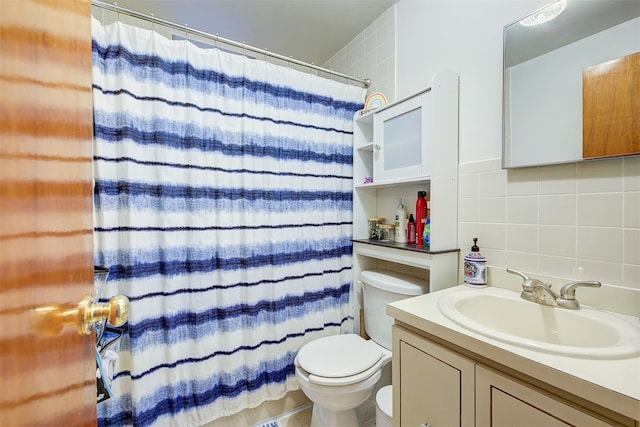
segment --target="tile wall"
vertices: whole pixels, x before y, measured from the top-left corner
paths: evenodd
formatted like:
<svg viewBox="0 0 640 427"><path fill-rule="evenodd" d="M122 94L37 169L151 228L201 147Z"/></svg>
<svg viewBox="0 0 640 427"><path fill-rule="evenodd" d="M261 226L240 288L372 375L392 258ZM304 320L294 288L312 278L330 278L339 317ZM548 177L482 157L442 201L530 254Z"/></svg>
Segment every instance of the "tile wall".
<svg viewBox="0 0 640 427"><path fill-rule="evenodd" d="M396 33L395 28L396 22L394 6L385 11L382 15L323 65L323 67L361 78L368 78L373 82L367 93L382 92L390 102L395 101L395 47Z"/></svg>
<svg viewBox="0 0 640 427"><path fill-rule="evenodd" d="M462 257L467 253L474 237L479 237L479 245L494 273L493 281L519 285L519 277L504 274L501 270L508 267L545 277L558 288L564 283L575 280L600 280L605 286L600 289L580 289L577 294L582 296L585 302L607 309L637 316L640 305L640 156L530 168L502 170L500 158L459 165L458 239Z"/></svg>

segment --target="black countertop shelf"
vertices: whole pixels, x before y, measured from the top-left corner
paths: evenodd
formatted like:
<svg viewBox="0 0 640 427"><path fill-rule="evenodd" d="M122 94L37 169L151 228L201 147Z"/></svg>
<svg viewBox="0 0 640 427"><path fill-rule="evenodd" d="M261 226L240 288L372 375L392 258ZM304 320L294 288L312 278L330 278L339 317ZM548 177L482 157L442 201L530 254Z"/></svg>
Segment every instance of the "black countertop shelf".
<svg viewBox="0 0 640 427"><path fill-rule="evenodd" d="M425 249L423 245L401 243L393 241L384 241L369 239L352 239L352 242L357 243L362 243L377 246L397 249L428 254L438 254L454 252L458 252L461 250L458 248L444 250L432 251L428 249Z"/></svg>

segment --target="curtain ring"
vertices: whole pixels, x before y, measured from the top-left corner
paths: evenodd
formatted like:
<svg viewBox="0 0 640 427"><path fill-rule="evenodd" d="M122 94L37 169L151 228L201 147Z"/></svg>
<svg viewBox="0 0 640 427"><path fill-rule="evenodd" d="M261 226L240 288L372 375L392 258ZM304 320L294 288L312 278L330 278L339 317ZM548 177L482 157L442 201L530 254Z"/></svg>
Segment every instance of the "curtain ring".
<svg viewBox="0 0 640 427"><path fill-rule="evenodd" d="M116 22L119 22L119 11L120 10L116 9ZM113 2L114 6L118 7L118 3L117 2Z"/></svg>
<svg viewBox="0 0 640 427"><path fill-rule="evenodd" d="M219 34L220 33L216 33L215 36L215 47L218 48Z"/></svg>
<svg viewBox="0 0 640 427"><path fill-rule="evenodd" d="M289 71L291 71L292 57L293 56L289 56L289 61L288 63Z"/></svg>
<svg viewBox="0 0 640 427"><path fill-rule="evenodd" d="M264 61L267 62L267 55L268 49L266 48L264 48Z"/></svg>
<svg viewBox="0 0 640 427"><path fill-rule="evenodd" d="M185 39L188 40L188 25L186 24L184 24L185 30Z"/></svg>
<svg viewBox="0 0 640 427"><path fill-rule="evenodd" d="M152 31L154 31L155 19L154 14L152 13L150 14L151 20L151 27Z"/></svg>

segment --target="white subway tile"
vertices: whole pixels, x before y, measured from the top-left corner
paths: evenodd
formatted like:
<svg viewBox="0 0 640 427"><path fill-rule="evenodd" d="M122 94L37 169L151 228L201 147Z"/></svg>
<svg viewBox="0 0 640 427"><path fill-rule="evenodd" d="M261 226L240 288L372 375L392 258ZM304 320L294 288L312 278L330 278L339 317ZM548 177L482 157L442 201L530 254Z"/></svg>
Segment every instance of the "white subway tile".
<svg viewBox="0 0 640 427"><path fill-rule="evenodd" d="M480 238L478 244L482 247L501 250L505 249L505 224L497 224L477 223L477 233L474 237ZM471 244L472 240L468 240L466 244Z"/></svg>
<svg viewBox="0 0 640 427"><path fill-rule="evenodd" d="M623 264L623 276L622 285L626 287L640 290L640 265L633 265Z"/></svg>
<svg viewBox="0 0 640 427"><path fill-rule="evenodd" d="M472 198L478 196L478 178L477 174L470 174L468 175L460 175L458 179L458 198Z"/></svg>
<svg viewBox="0 0 640 427"><path fill-rule="evenodd" d="M623 158L623 170L624 180L623 187L625 191L640 191L640 155L635 156L629 156Z"/></svg>
<svg viewBox="0 0 640 427"><path fill-rule="evenodd" d="M459 222L458 227L458 245L461 249L471 245L474 237L478 237L479 233L479 226L477 222Z"/></svg>
<svg viewBox="0 0 640 427"><path fill-rule="evenodd" d="M597 194L579 194L577 197L577 225L582 226L622 227L622 223L623 197L622 193L599 193Z"/></svg>
<svg viewBox="0 0 640 427"><path fill-rule="evenodd" d="M505 265L510 268L523 272L528 273L534 273L539 271L538 264L537 256L533 255L530 253L526 253L510 251L506 251L506 261Z"/></svg>
<svg viewBox="0 0 640 427"><path fill-rule="evenodd" d="M550 195L540 196L539 201L539 223L545 225L576 225L577 209L577 202L575 194L562 194L558 195Z"/></svg>
<svg viewBox="0 0 640 427"><path fill-rule="evenodd" d="M576 231L575 227L552 226L540 226L539 231L539 248L540 254L562 257L570 257L575 259L577 254L576 247Z"/></svg>
<svg viewBox="0 0 640 427"><path fill-rule="evenodd" d="M539 193L548 195L551 194L574 194L576 191L577 166L574 162L569 164L555 165L538 168L540 172Z"/></svg>
<svg viewBox="0 0 640 427"><path fill-rule="evenodd" d="M506 219L508 223L515 224L538 224L538 196L520 196L518 197L508 197L506 201Z"/></svg>
<svg viewBox="0 0 640 427"><path fill-rule="evenodd" d="M480 251L483 256L487 259L487 264L496 267L505 268L506 258L506 251L502 250L487 248L480 246ZM466 255L470 250L470 246L465 250L468 252L463 252L463 255Z"/></svg>
<svg viewBox="0 0 640 427"><path fill-rule="evenodd" d="M578 163L578 168L577 193L583 193L610 192L618 192L622 191L623 162L619 159L608 159L606 160L591 161Z"/></svg>
<svg viewBox="0 0 640 427"><path fill-rule="evenodd" d="M640 228L640 192L626 192L623 197L623 227L628 228Z"/></svg>
<svg viewBox="0 0 640 427"><path fill-rule="evenodd" d="M576 259L558 256L540 255L539 258L539 269L548 275L571 278L577 276L577 272Z"/></svg>
<svg viewBox="0 0 640 427"><path fill-rule="evenodd" d="M622 283L622 264L614 262L610 262L587 260L578 260L578 280L584 280L588 281L595 280L612 285L620 286Z"/></svg>
<svg viewBox="0 0 640 427"><path fill-rule="evenodd" d="M623 263L626 264L640 266L640 229L625 229L623 232L623 242L624 240L623 249Z"/></svg>
<svg viewBox="0 0 640 427"><path fill-rule="evenodd" d="M622 263L623 242L622 233L622 229L598 227L577 227L577 252L579 261L597 261L617 263Z"/></svg>
<svg viewBox="0 0 640 427"><path fill-rule="evenodd" d="M529 225L507 224L506 247L508 251L526 252L536 254L538 253L538 229L537 225Z"/></svg>
<svg viewBox="0 0 640 427"><path fill-rule="evenodd" d="M478 198L464 198L458 200L458 222L478 222Z"/></svg>
<svg viewBox="0 0 640 427"><path fill-rule="evenodd" d="M504 196L506 193L506 181L507 173L504 169L499 171L480 173L478 175L478 195L486 197L495 196Z"/></svg>
<svg viewBox="0 0 640 427"><path fill-rule="evenodd" d="M477 216L479 222L494 223L505 223L505 197L483 197L478 199L478 211Z"/></svg>
<svg viewBox="0 0 640 427"><path fill-rule="evenodd" d="M507 195L510 196L537 195L538 193L539 168L525 168L521 169L512 169L507 172Z"/></svg>

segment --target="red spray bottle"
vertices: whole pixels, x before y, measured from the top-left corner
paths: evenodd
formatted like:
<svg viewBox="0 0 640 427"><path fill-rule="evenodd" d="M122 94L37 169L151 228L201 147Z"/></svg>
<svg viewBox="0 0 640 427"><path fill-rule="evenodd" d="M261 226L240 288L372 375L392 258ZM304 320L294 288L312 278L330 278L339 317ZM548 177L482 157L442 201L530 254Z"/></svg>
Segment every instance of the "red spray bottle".
<svg viewBox="0 0 640 427"><path fill-rule="evenodd" d="M426 191L418 191L418 197L416 201L416 210L415 208L416 216L415 220L416 224L416 236L415 240L418 245L422 245L422 238L423 230L427 216L427 202L425 198L427 194Z"/></svg>

